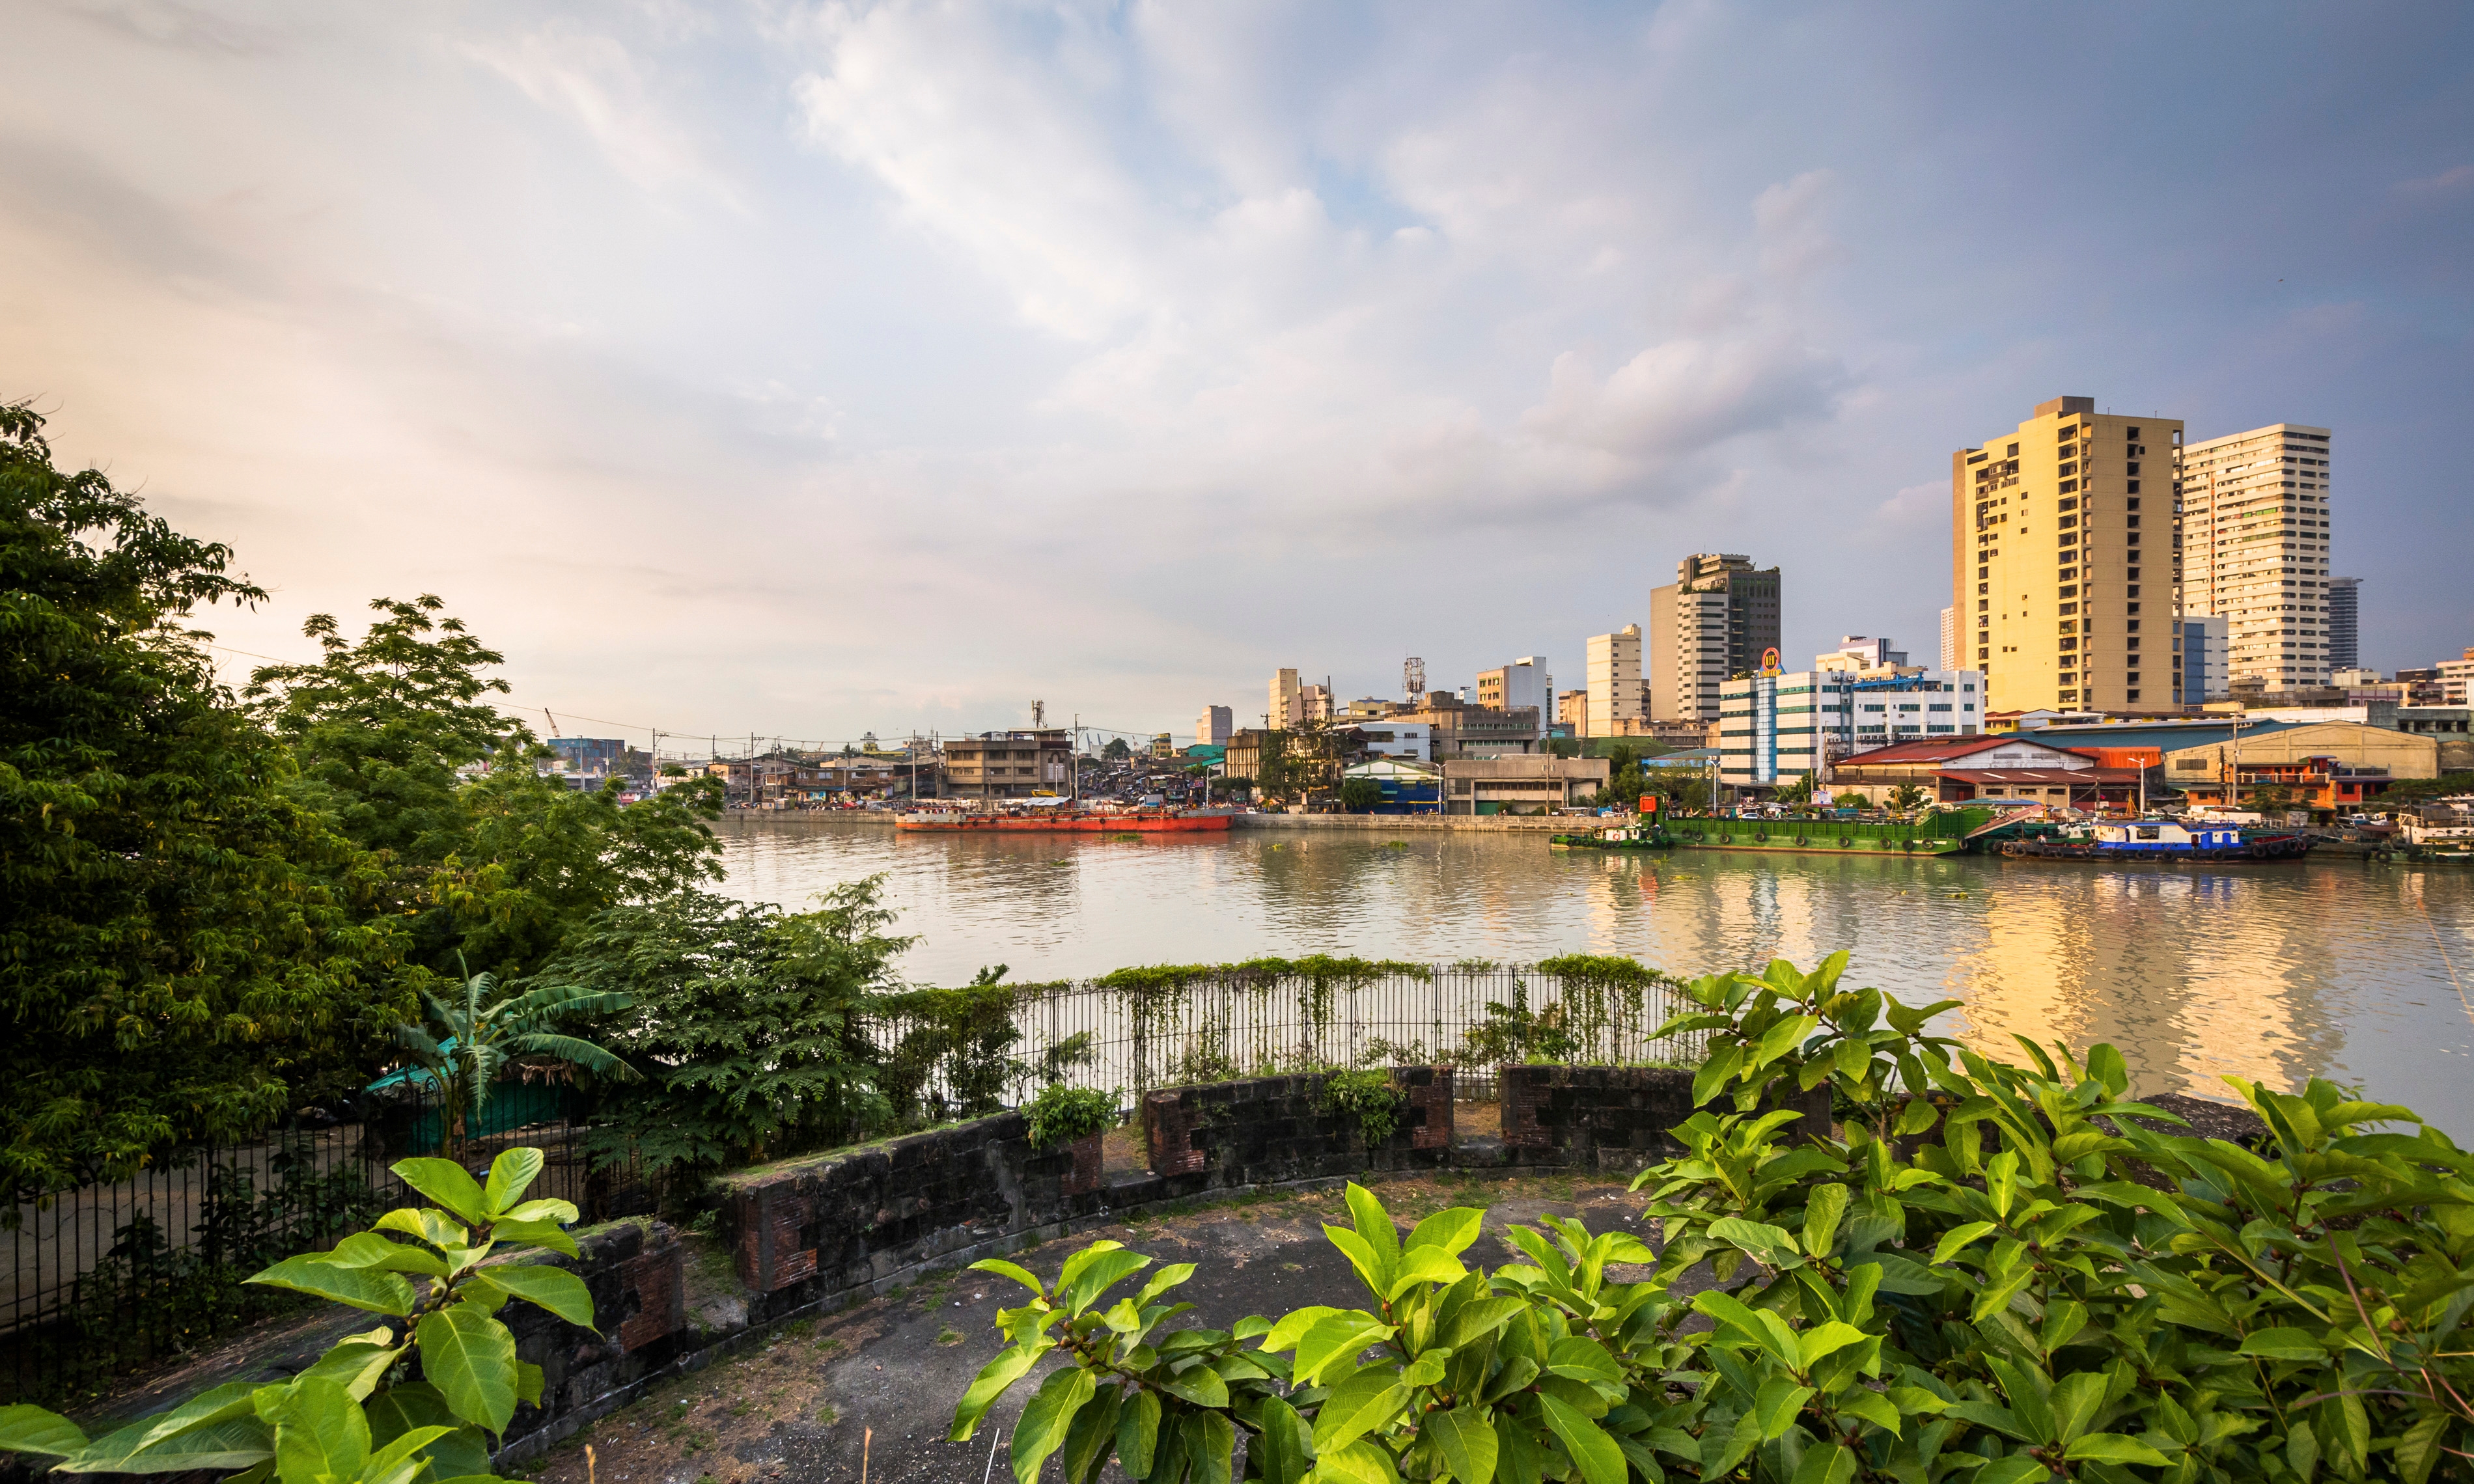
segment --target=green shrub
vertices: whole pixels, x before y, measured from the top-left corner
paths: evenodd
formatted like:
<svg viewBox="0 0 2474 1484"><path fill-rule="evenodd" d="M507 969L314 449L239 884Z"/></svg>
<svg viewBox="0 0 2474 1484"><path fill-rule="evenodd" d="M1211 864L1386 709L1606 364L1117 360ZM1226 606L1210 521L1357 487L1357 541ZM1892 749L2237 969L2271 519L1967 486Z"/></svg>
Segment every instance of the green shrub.
<svg viewBox="0 0 2474 1484"><path fill-rule="evenodd" d="M590 1328L594 1307L584 1281L571 1271L546 1265L479 1265L499 1244L541 1246L574 1257L578 1249L563 1229L578 1212L564 1200L521 1200L545 1161L541 1150L526 1148L498 1155L484 1187L451 1161L425 1158L400 1161L392 1171L440 1209L393 1210L327 1251L285 1258L246 1281L252 1283L340 1303L393 1321L346 1338L286 1382L222 1384L93 1441L68 1420L28 1403L0 1408L0 1449L55 1458L54 1472L144 1473L228 1471L245 1484L458 1484L489 1477L492 1439L503 1436L519 1402L540 1404L545 1377L541 1367L518 1360L513 1335L496 1314L515 1298ZM417 1353L424 1379L403 1379Z"/></svg>
<svg viewBox="0 0 2474 1484"><path fill-rule="evenodd" d="M1024 1110L1028 1117L1030 1140L1035 1148L1046 1150L1067 1144L1115 1126L1120 1121L1116 1098L1110 1093L1051 1082Z"/></svg>
<svg viewBox="0 0 2474 1484"><path fill-rule="evenodd" d="M1394 1084L1387 1072L1376 1069L1332 1071L1323 1077L1320 1097L1326 1112L1341 1112L1354 1116L1369 1149L1380 1144L1395 1131L1407 1100L1405 1091Z"/></svg>
<svg viewBox="0 0 2474 1484"><path fill-rule="evenodd" d="M1684 987L1696 1009L1665 1029L1710 1037L1678 1157L1642 1173L1663 1246L1555 1219L1506 1233L1526 1259L1485 1274L1462 1263L1482 1213L1460 1209L1426 1217L1404 1241L1374 1196L1350 1186L1351 1227L1325 1227L1370 1292L1365 1309L1316 1306L1219 1329L1165 1328L1189 1305L1152 1303L1192 1274L1190 1263L1163 1269L1132 1299L1101 1301L1151 1260L1102 1241L1069 1257L1053 1290L1012 1263L980 1262L1032 1290L998 1322L1011 1341L962 1397L951 1436L967 1439L993 1401L1052 1352L1062 1353L1013 1430L1012 1463L1026 1484L1060 1450L1068 1481L1094 1480L1112 1455L1132 1480L1228 1479L1242 1433L1249 1480L1310 1481L1747 1479L1787 1484L2025 1484L2058 1477L2105 1484L2463 1478L2474 1439L2474 1355L2461 1326L2474 1300L2474 1165L2449 1139L2401 1108L2361 1101L2316 1078L2297 1095L2233 1081L2269 1129L2262 1151L2171 1134L2172 1115L2129 1098L2122 1058L2100 1044L2079 1061L2023 1041L2029 1065L1997 1063L1928 1033L1929 1008L1837 987L1843 953L1807 975L1780 961L1761 977L1717 974ZM1784 1141L1792 1113L1758 1111L1765 1094L1830 1085L1842 1128ZM1706 1261L1718 1285L1685 1300L1672 1284ZM1654 1263L1641 1281L1614 1281L1612 1266Z"/></svg>

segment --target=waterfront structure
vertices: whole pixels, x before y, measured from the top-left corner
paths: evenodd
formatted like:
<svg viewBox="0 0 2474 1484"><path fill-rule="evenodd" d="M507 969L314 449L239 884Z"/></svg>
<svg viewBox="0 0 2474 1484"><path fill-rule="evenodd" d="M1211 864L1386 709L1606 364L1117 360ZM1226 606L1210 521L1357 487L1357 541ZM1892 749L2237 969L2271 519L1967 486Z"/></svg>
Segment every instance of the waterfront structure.
<svg viewBox="0 0 2474 1484"><path fill-rule="evenodd" d="M1382 801L1370 811L1376 814L1439 813L1442 806L1442 769L1435 764L1384 757L1344 769L1344 779L1364 778L1374 781L1381 791Z"/></svg>
<svg viewBox="0 0 2474 1484"><path fill-rule="evenodd" d="M956 796L980 799L1017 799L1070 791L1073 780L1072 740L1069 730L1045 728L986 732L949 738L944 743L944 762L948 786Z"/></svg>
<svg viewBox="0 0 2474 1484"><path fill-rule="evenodd" d="M1445 813L1467 815L1547 813L1568 806L1582 805L1610 780L1611 765L1605 758L1559 758L1547 754L1486 758L1452 758L1442 762Z"/></svg>
<svg viewBox="0 0 2474 1484"><path fill-rule="evenodd" d="M1551 714L1554 701L1553 680L1546 670L1547 661L1544 656L1528 656L1514 660L1504 666L1481 672L1476 676L1475 700L1480 705L1506 710L1527 707L1538 711L1542 718Z"/></svg>
<svg viewBox="0 0 2474 1484"><path fill-rule="evenodd" d="M1946 671L1889 666L1860 669L1850 666L1769 676L1745 676L1724 682L1719 729L1720 783L1754 790L1791 785L1808 772L1822 786L1832 782L1837 759L1900 740L1942 735L1974 736L1983 728L1983 673L1975 670Z"/></svg>
<svg viewBox="0 0 2474 1484"><path fill-rule="evenodd" d="M2172 491L2183 429L2178 419L2097 414L2093 397L2062 396L2041 404L2012 432L1952 454L1953 601L1977 668L1986 672L1991 705L2003 709L2179 707L2182 688L2174 593L2177 562Z"/></svg>
<svg viewBox="0 0 2474 1484"><path fill-rule="evenodd" d="M1221 706L1209 706L1204 708L1197 722L1195 740L1197 745L1225 747L1233 730L1233 708Z"/></svg>
<svg viewBox="0 0 2474 1484"><path fill-rule="evenodd" d="M2191 804L2238 807L2255 803L2261 790L2280 790L2296 806L2324 810L2352 810L2373 802L2394 779L2438 778L2439 744L2436 738L2348 722L2309 722L2243 729L2240 734L2177 748L2164 754L2164 775L2170 785L2182 791Z"/></svg>
<svg viewBox="0 0 2474 1484"><path fill-rule="evenodd" d="M1679 561L1676 583L1652 590L1650 629L1642 659L1648 717L1654 720L1713 722L1721 708L1720 689L1729 677L1764 668L1780 642L1781 569L1757 569L1747 555L1702 553Z"/></svg>
<svg viewBox="0 0 2474 1484"><path fill-rule="evenodd" d="M2231 678L2256 677L2272 689L2325 682L2332 669L2353 667L2358 652L2332 665L2328 645L2329 539L2332 528L2330 429L2280 423L2184 445L2179 477L2183 555L2182 610L2185 615L2217 614L2228 618L2228 671Z"/></svg>
<svg viewBox="0 0 2474 1484"><path fill-rule="evenodd" d="M2360 662L2359 621L2360 578L2333 577L2328 579L2325 589L2323 622L2324 658L2331 673L2357 668Z"/></svg>
<svg viewBox="0 0 2474 1484"><path fill-rule="evenodd" d="M1642 631L1637 622L1613 633L1591 636L1587 643L1587 736L1629 735L1628 725L1641 719L1642 686Z"/></svg>
<svg viewBox="0 0 2474 1484"><path fill-rule="evenodd" d="M2180 698L2187 707L2220 699L2230 694L2227 662L2228 618L2222 614L2186 615L2179 620L2183 680Z"/></svg>
<svg viewBox="0 0 2474 1484"><path fill-rule="evenodd" d="M1878 804L1889 802L1903 787L1920 787L1932 802L1954 804L1993 799L2025 801L2060 807L2132 811L2138 809L2143 782L2141 768L2110 766L2091 754L2021 734L1909 740L1853 754L1839 763L1831 786L1833 793L1856 792Z"/></svg>

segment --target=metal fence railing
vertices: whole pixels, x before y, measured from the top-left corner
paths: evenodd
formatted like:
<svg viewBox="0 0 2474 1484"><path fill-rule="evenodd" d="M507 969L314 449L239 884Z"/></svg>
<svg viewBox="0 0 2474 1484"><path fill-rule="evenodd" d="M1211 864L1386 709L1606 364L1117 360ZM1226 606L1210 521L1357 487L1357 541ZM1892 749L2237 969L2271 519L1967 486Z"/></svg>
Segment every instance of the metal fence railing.
<svg viewBox="0 0 2474 1484"><path fill-rule="evenodd" d="M1159 987L1128 988L1086 980L1023 991L1011 1008L1020 1069L1010 1089L1017 1099L1034 1090L1049 1050L1080 1037L1080 1056L1055 1064L1067 1084L1116 1091L1128 1100L1154 1089L1188 1083L1330 1067L1450 1064L1460 1068L1455 1087L1463 1099L1491 1100L1496 1065L1529 1060L1615 1065L1697 1062L1702 1039L1692 1034L1660 1040L1653 1033L1680 1008L1669 984L1656 979L1624 982L1542 972L1518 966L1444 965L1352 979L1223 971ZM898 1018L869 1026L870 1039L889 1048L910 1028Z"/></svg>
<svg viewBox="0 0 2474 1484"><path fill-rule="evenodd" d="M10 1257L0 1287L0 1402L29 1400L62 1405L106 1391L123 1375L187 1355L294 1301L241 1283L248 1275L296 1253L324 1249L393 1208L422 1203L387 1167L402 1157L436 1153L436 1113L409 1094L371 1106L363 1119L317 1127L286 1126L247 1143L202 1143L158 1159L130 1180L88 1185L19 1203L0 1220L0 1250ZM467 1146L472 1161L519 1143L543 1148L547 1158L532 1191L610 1214L615 1182L592 1173L579 1128L553 1105L517 1098L531 1121L490 1134Z"/></svg>

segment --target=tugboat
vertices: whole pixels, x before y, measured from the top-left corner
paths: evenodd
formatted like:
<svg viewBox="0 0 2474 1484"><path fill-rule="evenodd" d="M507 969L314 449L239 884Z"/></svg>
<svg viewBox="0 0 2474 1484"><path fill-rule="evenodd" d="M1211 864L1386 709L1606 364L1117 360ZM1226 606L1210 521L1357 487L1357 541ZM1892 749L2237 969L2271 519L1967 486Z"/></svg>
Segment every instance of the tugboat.
<svg viewBox="0 0 2474 1484"><path fill-rule="evenodd" d="M2117 862L2275 862L2300 860L2311 850L2313 840L2301 831L2253 829L2235 825L2208 822L2189 823L2163 820L2134 820L2070 826L2050 836L2004 841L2001 852L2008 858Z"/></svg>
<svg viewBox="0 0 2474 1484"><path fill-rule="evenodd" d="M1675 843L1662 826L1662 802L1659 795L1643 794L1638 801L1637 814L1628 819L1617 815L1608 826L1584 833L1556 833L1549 837L1549 848L1633 850L1669 849Z"/></svg>

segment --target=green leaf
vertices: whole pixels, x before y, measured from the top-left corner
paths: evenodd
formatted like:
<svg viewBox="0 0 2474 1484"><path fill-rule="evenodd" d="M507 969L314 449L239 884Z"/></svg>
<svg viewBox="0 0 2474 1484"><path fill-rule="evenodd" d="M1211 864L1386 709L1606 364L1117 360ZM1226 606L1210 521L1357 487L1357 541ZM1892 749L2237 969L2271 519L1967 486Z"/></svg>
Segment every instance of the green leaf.
<svg viewBox="0 0 2474 1484"><path fill-rule="evenodd" d="M1377 1198L1363 1186L1352 1182L1346 1186L1346 1197L1356 1231L1367 1242L1382 1265L1384 1276L1377 1288L1388 1287L1391 1275L1400 1257L1400 1247L1396 1229L1388 1212Z"/></svg>
<svg viewBox="0 0 2474 1484"><path fill-rule="evenodd" d="M1161 1405L1156 1395L1148 1390L1138 1390L1120 1411L1117 1433L1117 1453L1122 1468L1130 1479L1146 1479L1152 1471L1153 1456L1159 1429Z"/></svg>
<svg viewBox="0 0 2474 1484"><path fill-rule="evenodd" d="M1275 1352L1293 1351L1315 1325L1330 1315L1344 1311L1325 1305L1310 1305L1290 1312L1274 1323L1259 1343L1258 1349Z"/></svg>
<svg viewBox="0 0 2474 1484"><path fill-rule="evenodd" d="M1336 1451L1362 1435L1389 1424L1399 1416L1409 1397L1408 1388L1400 1383L1397 1374L1387 1366L1377 1365L1361 1369L1341 1382L1323 1402L1313 1424L1313 1443L1318 1456Z"/></svg>
<svg viewBox="0 0 2474 1484"><path fill-rule="evenodd" d="M455 1429L433 1442L424 1449L434 1475L456 1476L476 1474L487 1475L492 1468L487 1435L475 1426L458 1425L459 1421L435 1387L424 1381L394 1386L373 1396L364 1402L364 1412L371 1427L373 1448L382 1448L406 1432L417 1428L450 1427Z"/></svg>
<svg viewBox="0 0 2474 1484"><path fill-rule="evenodd" d="M1903 1433L1903 1419L1899 1408L1888 1397L1859 1385L1851 1387L1833 1397L1832 1404L1839 1413L1857 1417L1897 1436Z"/></svg>
<svg viewBox="0 0 2474 1484"><path fill-rule="evenodd" d="M531 1222L502 1220L492 1227L492 1235L495 1241L506 1247L524 1246L540 1247L574 1258L581 1256L572 1236L556 1225L548 1222Z"/></svg>
<svg viewBox="0 0 2474 1484"><path fill-rule="evenodd" d="M1695 1075L1692 1087L1692 1107L1699 1108L1711 1100L1732 1079L1743 1061L1744 1049L1740 1043L1730 1043L1707 1059Z"/></svg>
<svg viewBox="0 0 2474 1484"><path fill-rule="evenodd" d="M522 1193L538 1176L545 1163L544 1152L538 1148L521 1147L504 1150L493 1161L482 1195L483 1207L482 1219L492 1219L510 1214L521 1199Z"/></svg>
<svg viewBox="0 0 2474 1484"><path fill-rule="evenodd" d="M516 1356L513 1336L503 1324L469 1305L460 1304L424 1316L415 1329L424 1378L436 1387L451 1410L461 1419L480 1425L493 1434L503 1434L516 1405Z"/></svg>
<svg viewBox="0 0 2474 1484"><path fill-rule="evenodd" d="M1522 1310L1527 1302L1518 1298L1506 1297L1473 1300L1461 1305L1444 1323L1437 1343L1456 1351L1464 1350L1500 1328Z"/></svg>
<svg viewBox="0 0 2474 1484"><path fill-rule="evenodd" d="M1188 1420L1182 1430L1190 1462L1189 1484L1230 1484L1235 1445L1235 1427L1229 1417L1224 1413L1214 1411L1201 1414Z"/></svg>
<svg viewBox="0 0 2474 1484"><path fill-rule="evenodd" d="M572 1203L561 1199L544 1198L520 1203L500 1213L498 1222L546 1223L560 1225L573 1224L580 1214Z"/></svg>
<svg viewBox="0 0 2474 1484"><path fill-rule="evenodd" d="M1188 1281L1196 1270L1196 1265L1191 1262L1169 1265L1155 1273L1137 1293L1132 1301L1134 1308L1139 1311L1165 1291ZM1268 1322L1257 1321L1264 1324L1268 1329ZM1236 1338L1245 1338L1241 1332Z"/></svg>
<svg viewBox="0 0 2474 1484"><path fill-rule="evenodd" d="M1860 1344L1872 1338L1856 1327L1838 1321L1831 1321L1803 1331L1798 1337L1799 1360L1798 1371L1807 1371L1820 1359L1851 1345Z"/></svg>
<svg viewBox="0 0 2474 1484"><path fill-rule="evenodd" d="M376 1313L398 1317L408 1315L415 1302L410 1284L392 1272L369 1268L336 1267L318 1260L319 1255L305 1255L285 1259L245 1280L251 1283L303 1293Z"/></svg>
<svg viewBox="0 0 2474 1484"><path fill-rule="evenodd" d="M1370 1293L1380 1298L1387 1293L1391 1268L1364 1237L1352 1230L1326 1224L1322 1227L1327 1240L1346 1256L1360 1280Z"/></svg>
<svg viewBox="0 0 2474 1484"><path fill-rule="evenodd" d="M1545 1367L1547 1373L1586 1381L1592 1380L1621 1381L1624 1374L1616 1361L1600 1343L1586 1336L1571 1336L1555 1342L1550 1349Z"/></svg>
<svg viewBox="0 0 2474 1484"><path fill-rule="evenodd" d="M1405 1250L1412 1252L1430 1247L1440 1248L1448 1255L1457 1256L1473 1243L1481 1232L1483 1211L1472 1208L1453 1208L1433 1213L1419 1222L1409 1237Z"/></svg>
<svg viewBox="0 0 2474 1484"><path fill-rule="evenodd" d="M1048 1295L1045 1286L1037 1277L1019 1265L1002 1258L983 1258L969 1264L969 1270L988 1272L1010 1279L1031 1291L1033 1295L1044 1298Z"/></svg>
<svg viewBox="0 0 2474 1484"><path fill-rule="evenodd" d="M1092 1401L1077 1413L1065 1436L1061 1470L1066 1484L1081 1484L1098 1476L1115 1441L1117 1423L1126 1392L1122 1386L1099 1386Z"/></svg>
<svg viewBox="0 0 2474 1484"><path fill-rule="evenodd" d="M1713 1222L1707 1228L1711 1236L1747 1253L1772 1268L1797 1265L1801 1259L1794 1238L1782 1228L1729 1216Z"/></svg>
<svg viewBox="0 0 2474 1484"><path fill-rule="evenodd" d="M88 1439L77 1425L50 1411L27 1402L0 1407L0 1451L25 1452L62 1457L69 1456L86 1448Z"/></svg>
<svg viewBox="0 0 2474 1484"><path fill-rule="evenodd" d="M179 1473L201 1470L242 1471L273 1459L273 1430L254 1414L250 1415L191 1428L140 1448L155 1426L156 1419L142 1420L99 1438L53 1468L56 1472L67 1473Z"/></svg>
<svg viewBox="0 0 2474 1484"><path fill-rule="evenodd" d="M476 1275L476 1281L487 1281L576 1326L594 1330L594 1305L587 1283L577 1273L553 1266L511 1263L487 1267Z"/></svg>
<svg viewBox="0 0 2474 1484"><path fill-rule="evenodd" d="M487 1219L488 1206L482 1189L461 1166L447 1159L420 1158L398 1161L390 1168L398 1178L471 1228Z"/></svg>
<svg viewBox="0 0 2474 1484"><path fill-rule="evenodd" d="M2021 1453L1991 1461L1973 1474L1970 1484L2038 1484L2052 1477L2051 1471L2032 1457Z"/></svg>
<svg viewBox="0 0 2474 1484"><path fill-rule="evenodd" d="M1340 1484L1397 1484L1398 1476L1388 1454L1370 1441L1361 1439L1339 1452L1319 1459L1317 1476Z"/></svg>
<svg viewBox="0 0 2474 1484"><path fill-rule="evenodd" d="M335 1381L305 1376L295 1380L272 1412L277 1472L285 1484L320 1484L322 1476L334 1480L356 1480L368 1459L370 1439L367 1422L359 1404Z"/></svg>
<svg viewBox="0 0 2474 1484"><path fill-rule="evenodd" d="M2435 1411L2424 1414L2404 1430L2397 1443L2395 1456L2406 1484L2426 1484L2442 1450L2441 1441L2452 1421L2446 1414Z"/></svg>
<svg viewBox="0 0 2474 1484"><path fill-rule="evenodd" d="M1152 1259L1138 1253L1121 1250L1107 1253L1082 1267L1070 1278L1060 1278L1056 1303L1073 1314L1081 1314L1109 1287L1150 1265Z"/></svg>
<svg viewBox="0 0 2474 1484"><path fill-rule="evenodd" d="M1009 1455L1018 1484L1035 1484L1044 1461L1061 1446L1074 1416L1094 1393L1095 1383L1091 1373L1078 1365L1063 1367L1051 1374L1027 1405L1015 1429Z"/></svg>
<svg viewBox="0 0 2474 1484"><path fill-rule="evenodd" d="M1824 1184L1811 1188L1807 1198L1807 1218L1802 1237L1802 1246L1806 1253L1818 1257L1827 1255L1833 1245L1836 1232L1848 1205L1849 1192L1846 1186L1834 1184Z"/></svg>
<svg viewBox="0 0 2474 1484"><path fill-rule="evenodd" d="M2244 1337L2239 1349L2240 1353L2274 1359L2311 1361L2323 1359L2327 1352L2310 1331L2292 1328L2272 1328L2256 1331Z"/></svg>
<svg viewBox="0 0 2474 1484"><path fill-rule="evenodd" d="M1321 1319L1297 1345L1292 1376L1298 1384L1311 1384L1335 1361L1346 1360L1375 1342L1389 1337L1394 1330L1359 1311L1339 1311Z"/></svg>
<svg viewBox="0 0 2474 1484"><path fill-rule="evenodd" d="M1783 1436L1794 1424L1803 1407L1816 1393L1814 1388L1799 1384L1792 1376L1773 1376L1761 1386L1747 1416L1757 1422L1761 1442L1773 1441Z"/></svg>
<svg viewBox="0 0 2474 1484"><path fill-rule="evenodd" d="M1494 1474L1499 1450L1495 1427L1485 1409L1467 1405L1450 1410L1426 1414L1421 1426L1435 1438L1454 1479L1466 1484L1490 1484Z"/></svg>
<svg viewBox="0 0 2474 1484"><path fill-rule="evenodd" d="M1248 1447L1250 1469L1266 1484L1298 1484L1314 1462L1307 1453L1307 1426L1288 1401L1273 1396L1263 1400L1256 1417L1259 1431Z"/></svg>
<svg viewBox="0 0 2474 1484"><path fill-rule="evenodd" d="M2050 1405L2054 1421L2054 1439L2067 1444L2084 1432L2102 1407L2106 1394L2108 1377L2104 1372L2075 1372L2056 1382L2051 1393Z"/></svg>
<svg viewBox="0 0 2474 1484"><path fill-rule="evenodd" d="M2074 1461L2162 1467L2171 1461L2156 1449L2129 1436L2114 1433L2098 1432L2086 1434L2069 1442L2064 1450L2065 1459Z"/></svg>
<svg viewBox="0 0 2474 1484"><path fill-rule="evenodd" d="M1766 1065L1793 1050L1817 1028L1820 1022L1816 1016L1801 1015L1781 1019L1762 1035L1750 1059L1750 1065L1756 1068Z"/></svg>
<svg viewBox="0 0 2474 1484"><path fill-rule="evenodd" d="M356 1401L368 1397L388 1370L402 1356L402 1351L390 1332L386 1342L366 1338L352 1339L333 1346L300 1375L337 1382Z"/></svg>
<svg viewBox="0 0 2474 1484"><path fill-rule="evenodd" d="M1455 1257L1439 1245L1412 1249L1403 1255L1395 1267L1392 1281L1384 1294L1387 1302L1398 1300L1401 1295L1421 1282L1432 1282L1449 1285L1467 1276L1467 1268Z"/></svg>
<svg viewBox="0 0 2474 1484"><path fill-rule="evenodd" d="M1936 1246L1931 1261L1936 1266L1947 1263L1952 1257L1984 1235L1998 1229L1998 1223L1987 1221L1977 1221L1955 1227L1944 1234Z"/></svg>
<svg viewBox="0 0 2474 1484"><path fill-rule="evenodd" d="M1541 1393L1540 1399L1549 1427L1553 1430L1574 1461L1588 1484L1626 1484L1628 1466L1621 1450L1613 1438L1579 1410L1554 1396Z"/></svg>
<svg viewBox="0 0 2474 1484"><path fill-rule="evenodd" d="M1225 1380L1206 1365L1196 1365L1182 1372L1161 1377L1157 1383L1162 1390L1201 1407L1212 1408L1227 1406L1229 1400Z"/></svg>
<svg viewBox="0 0 2474 1484"><path fill-rule="evenodd" d="M430 1444L452 1434L455 1429L441 1425L429 1425L408 1430L382 1446L376 1447L364 1470L364 1478L374 1481L386 1480L391 1472L414 1461L419 1468L429 1468L430 1461L425 1458L416 1461L413 1456ZM411 1478L413 1470L406 1470L402 1477Z"/></svg>
<svg viewBox="0 0 2474 1484"><path fill-rule="evenodd" d="M1792 1478L1792 1484L1845 1484L1854 1477L1857 1465L1856 1454L1841 1445L1832 1443L1806 1448Z"/></svg>
<svg viewBox="0 0 2474 1484"><path fill-rule="evenodd" d="M968 1441L982 1417L999 1397L1035 1365L1042 1354L1056 1345L1055 1340L1043 1334L1029 1342L1002 1351L980 1371L957 1407L947 1441Z"/></svg>
<svg viewBox="0 0 2474 1484"><path fill-rule="evenodd" d="M442 1278L448 1276L447 1266L436 1255L424 1248L394 1241L373 1231L348 1235L330 1254L309 1255L328 1266L358 1269L377 1269Z"/></svg>

